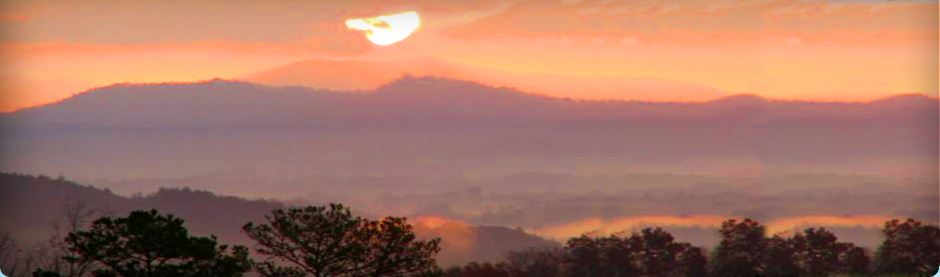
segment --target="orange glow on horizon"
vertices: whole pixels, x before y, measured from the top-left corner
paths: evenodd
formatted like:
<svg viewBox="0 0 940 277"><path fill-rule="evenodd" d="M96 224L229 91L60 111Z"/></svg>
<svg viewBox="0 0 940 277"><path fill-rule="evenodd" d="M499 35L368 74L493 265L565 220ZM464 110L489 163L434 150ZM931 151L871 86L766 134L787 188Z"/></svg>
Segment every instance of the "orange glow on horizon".
<svg viewBox="0 0 940 277"><path fill-rule="evenodd" d="M570 238L579 236L583 234L594 233L598 235L604 235L635 231L639 228L648 227L691 227L714 228L720 227L721 223L729 218L724 216L701 215L689 216L649 215L645 216L624 217L611 219L596 218L589 218L570 223L534 229L533 233L540 236L554 239L560 241L564 241Z"/></svg>
<svg viewBox="0 0 940 277"><path fill-rule="evenodd" d="M738 216L695 215L690 216L648 215L644 216L623 217L608 219L594 217L568 223L532 229L532 233L540 236L562 241L585 234L605 235L637 231L641 228L654 227L682 227L687 228L694 227L719 229L722 222L731 218L742 218ZM802 228L817 227L844 227L881 228L885 222L897 217L878 215L839 216L831 215L809 215L805 216L784 217L762 222L767 228L767 236L778 234L793 234L794 229L798 231Z"/></svg>
<svg viewBox="0 0 940 277"><path fill-rule="evenodd" d="M812 215L810 216L788 217L773 220L767 223L767 233L770 235L781 233L791 233L795 230L799 231L801 228L818 227L852 227L875 228L880 228L884 226L885 222L897 217L874 215L844 216L820 215Z"/></svg>
<svg viewBox="0 0 940 277"><path fill-rule="evenodd" d="M477 234L476 230L466 223L458 220L435 216L420 216L413 219L412 223L417 236L423 239L441 238L442 251L439 255L450 259L463 260L469 258L477 242Z"/></svg>
<svg viewBox="0 0 940 277"><path fill-rule="evenodd" d="M564 98L663 101L702 101L735 94L754 94L773 99L835 101L864 101L900 94L918 93L936 97L938 93L937 3L896 1L883 2L829 3L776 1L762 2L650 2L624 4L587 0L574 3L481 1L473 4L444 2L394 4L374 2L340 3L279 2L232 5L211 2L143 8L135 4L116 6L114 12L102 15L95 5L51 4L42 7L23 1L5 11L5 27L11 34L0 41L0 57L5 61L0 71L0 112L53 102L85 90L116 83L193 81L215 78L234 79L274 72L286 65L306 60L363 61L364 67L331 70L331 80L301 85L338 90L372 88L410 71L515 88L529 92ZM368 31L383 47L373 47L343 23L356 15L405 10L402 29ZM175 16L170 19L191 28L178 28L165 24L168 19L139 13L152 8ZM262 83L270 85L290 85L301 81L268 74ZM230 17L232 12L250 14L259 10L270 11L253 17ZM406 64L413 59L431 59L436 63ZM407 36L420 25L421 36ZM289 19L273 21L272 14Z"/></svg>

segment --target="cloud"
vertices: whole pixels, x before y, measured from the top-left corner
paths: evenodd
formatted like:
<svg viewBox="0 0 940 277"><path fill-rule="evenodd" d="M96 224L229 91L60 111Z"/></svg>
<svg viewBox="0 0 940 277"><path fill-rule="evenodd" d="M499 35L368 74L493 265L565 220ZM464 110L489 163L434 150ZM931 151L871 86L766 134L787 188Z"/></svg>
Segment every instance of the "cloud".
<svg viewBox="0 0 940 277"><path fill-rule="evenodd" d="M29 21L29 17L25 15L17 14L0 14L0 23L20 23Z"/></svg>
<svg viewBox="0 0 940 277"><path fill-rule="evenodd" d="M935 30L937 3L921 2L898 2L832 3L808 1L692 1L679 2L669 1L612 1L587 0L574 3L556 1L521 1L498 12L460 26L455 26L447 31L450 36L463 39L482 39L502 37L557 38L582 38L613 37L637 39L643 42L710 43L752 40L761 41L771 38L790 39L796 36L806 40L824 41L855 40L895 39L930 36Z"/></svg>
<svg viewBox="0 0 940 277"><path fill-rule="evenodd" d="M64 41L29 43L16 43L10 42L0 43L0 53L21 55L26 54L30 55L41 54L96 54L119 53L135 53L165 51L208 51L241 54L273 54L305 56L332 51L332 49L317 48L311 47L311 44L303 43L250 42L229 41L221 40L205 40L181 43L131 43L107 44L62 42Z"/></svg>
<svg viewBox="0 0 940 277"><path fill-rule="evenodd" d="M159 2L106 0L86 1L81 3L65 1L22 1L12 0L1 8L0 22L20 22L28 19L30 23L17 27L16 36L2 38L7 41L26 42L43 42L62 41L72 43L137 43L142 44L166 42L184 43L209 40L253 42L265 41L298 43L312 36L329 38L332 33L321 33L311 26L335 23L342 24L346 18L411 10L416 10L425 18L435 21L445 20L452 17L460 17L500 5L500 1L493 0L475 1L379 1L375 0L357 1L227 1L219 0Z"/></svg>
<svg viewBox="0 0 940 277"><path fill-rule="evenodd" d="M458 220L434 216L419 216L411 220L416 234L423 239L440 238L442 250L440 256L445 257L449 260L466 260L471 257L473 250L476 246L477 240L477 230L466 223Z"/></svg>
<svg viewBox="0 0 940 277"><path fill-rule="evenodd" d="M374 47L359 33L350 31L339 21L335 22L326 22L315 24L310 28L311 36L306 36L303 40L303 45L311 49L316 51L339 56L353 56L363 54L368 52Z"/></svg>
<svg viewBox="0 0 940 277"><path fill-rule="evenodd" d="M124 82L157 82L205 80L218 77L233 78L264 68L282 64L313 55L324 55L324 49L315 49L307 45L279 43L254 43L223 41L201 41L188 43L118 44L95 44L62 42L42 43L0 43L0 56L4 61L4 67L0 75L3 82L0 86L0 111L7 111L52 102L93 87Z"/></svg>
<svg viewBox="0 0 940 277"><path fill-rule="evenodd" d="M880 228L888 221L896 217L876 215L840 216L826 215L810 215L806 216L788 217L775 219L767 222L767 233L770 235L781 233L791 233L802 228L817 227L852 227L875 228Z"/></svg>

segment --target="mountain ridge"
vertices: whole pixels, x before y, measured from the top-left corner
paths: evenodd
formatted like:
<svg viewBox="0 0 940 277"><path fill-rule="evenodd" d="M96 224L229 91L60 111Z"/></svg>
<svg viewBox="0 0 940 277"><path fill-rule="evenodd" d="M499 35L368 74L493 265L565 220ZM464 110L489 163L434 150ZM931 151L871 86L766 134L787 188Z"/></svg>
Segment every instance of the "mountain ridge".
<svg viewBox="0 0 940 277"><path fill-rule="evenodd" d="M262 222L265 216L275 209L284 209L292 206L277 201L262 199L248 199L218 194L199 189L163 187L150 194L127 197L113 194L110 190L77 183L61 178L53 178L0 172L0 196L0 214L5 220L0 223L0 230L11 232L20 245L27 246L48 238L52 231L51 223L61 219L63 210L67 205L80 205L89 210L96 211L95 215L123 216L130 211L156 209L163 213L169 213L185 220L186 225L195 235L217 235L223 243L244 245L251 247L253 243L240 230L246 222ZM462 264L472 261L496 261L508 251L537 247L545 248L558 247L557 243L522 231L499 226L459 226L466 231L453 234L422 225L422 221L412 218L408 222L414 226L419 236L443 238L445 247L450 243L474 242L459 249L446 249L438 257L445 265ZM371 215L355 209L358 216L377 218L389 215Z"/></svg>
<svg viewBox="0 0 940 277"><path fill-rule="evenodd" d="M472 82L433 77L407 77L367 93L348 93L299 87L277 87L221 80L179 84L120 85L94 90L51 105L0 116L0 125L8 142L0 148L0 170L37 173L60 172L84 178L188 176L264 166L266 170L292 175L315 169L317 173L368 174L394 175L511 174L521 171L616 173L623 172L712 172L863 173L890 172L894 174L934 171L937 158L923 150L937 148L939 102L927 96L905 95L872 102L819 102L770 100L753 96L740 96L705 102L596 101L555 98Z"/></svg>
<svg viewBox="0 0 940 277"><path fill-rule="evenodd" d="M519 90L511 87L501 86L492 86L474 81L430 75L416 75L404 74L373 89L347 91L324 89L302 86L275 86L240 80L215 78L207 80L190 82L121 83L117 83L90 89L75 94L67 98L41 105L23 108L15 111L0 114L11 114L54 105L86 97L112 93L122 88L150 88L164 86L210 86L223 89L227 86L240 86L285 92L322 93L353 94L373 94L395 92L402 92L401 88L403 83L413 83L420 82L433 84L439 86L434 89L446 93L442 88L453 87L453 83L475 86L475 89L489 90L555 100L567 100L579 102L670 104L703 104L708 103L763 104L767 102L837 104L866 104L886 102L916 103L931 101L940 101L940 98L918 93L901 93L871 100L853 101L824 101L793 99L779 99L769 98L755 94L734 94L703 101L657 101L624 99L610 100L573 99L564 97L558 97Z"/></svg>

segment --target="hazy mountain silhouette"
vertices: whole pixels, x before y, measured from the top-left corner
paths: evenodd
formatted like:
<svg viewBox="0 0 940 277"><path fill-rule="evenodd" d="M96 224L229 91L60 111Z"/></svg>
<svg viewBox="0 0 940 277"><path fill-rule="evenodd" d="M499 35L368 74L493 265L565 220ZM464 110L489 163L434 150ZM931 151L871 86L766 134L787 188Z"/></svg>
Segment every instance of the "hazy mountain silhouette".
<svg viewBox="0 0 940 277"><path fill-rule="evenodd" d="M496 86L508 86L549 95L571 95L575 93L591 99L622 99L629 96L640 94L643 99L651 99L659 101L681 100L691 100L704 101L726 95L717 89L697 84L664 79L650 78L590 77L540 73L524 73L491 69L443 61L428 57L391 60L360 60L350 59L338 60L310 59L279 66L237 78L248 82L276 86L301 86L315 88L348 91L371 90L406 75L421 76L443 76L454 79L469 80Z"/></svg>
<svg viewBox="0 0 940 277"><path fill-rule="evenodd" d="M197 83L117 85L92 90L59 102L0 116L6 138L0 168L11 171L60 174L85 179L159 178L231 173L264 178L320 174L384 176L493 176L526 172L595 173L652 172L742 174L817 172L917 175L932 174L937 168L937 150L937 99L910 95L858 103L779 101L750 96L734 96L707 102L578 101L548 97L458 80L423 77L406 77L371 91L356 94L292 87L274 87L218 80Z"/></svg>
<svg viewBox="0 0 940 277"><path fill-rule="evenodd" d="M452 65L430 58L416 58L392 61L358 60L330 60L312 59L295 62L245 76L239 79L254 83L281 86L298 86L347 91L370 90L396 79L404 75L428 75L437 74L449 76L458 75L463 71Z"/></svg>
<svg viewBox="0 0 940 277"><path fill-rule="evenodd" d="M294 203L340 201L373 213L404 215L437 214L477 224L538 228L557 226L592 218L604 220L649 215L743 215L765 220L814 215L867 215L936 218L938 100L920 95L903 95L875 101L854 103L782 101L742 95L700 102L579 101L549 97L458 80L424 77L406 77L369 91L353 93L293 87L274 87L222 80L171 84L122 84L95 89L57 103L0 115L3 142L0 146L0 171L59 175L106 187L126 196L139 192L169 195L162 187L186 187L245 197L274 197ZM669 231L702 245L714 242L710 228ZM877 241L877 233L865 228L853 237L860 241ZM479 186L485 193L467 188Z"/></svg>

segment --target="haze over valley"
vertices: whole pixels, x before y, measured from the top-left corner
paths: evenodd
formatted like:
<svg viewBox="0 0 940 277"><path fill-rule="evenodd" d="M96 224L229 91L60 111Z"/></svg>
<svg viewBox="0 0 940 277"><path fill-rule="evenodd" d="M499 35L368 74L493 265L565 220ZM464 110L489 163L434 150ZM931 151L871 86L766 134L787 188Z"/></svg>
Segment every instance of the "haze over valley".
<svg viewBox="0 0 940 277"><path fill-rule="evenodd" d="M527 233L559 241L591 231L610 233L653 225L666 227L680 238L705 246L715 244L714 228L726 217L751 217L766 221L775 233L820 224L836 230L841 236L869 246L879 241L877 230L887 217L937 218L937 150L937 130L922 126L937 126L938 100L920 95L904 95L868 102L777 101L743 94L701 102L589 101L554 98L454 79L406 76L371 91L342 92L295 87L277 87L222 80L191 83L121 84L90 90L63 101L3 115L4 141L2 171L57 175L127 196L153 193L162 187L184 187L253 199L273 199L289 204L344 202L365 214L441 218L469 225L520 227Z"/></svg>
<svg viewBox="0 0 940 277"><path fill-rule="evenodd" d="M627 1L587 0L115 1L2 0L0 12L0 277L162 276L603 277L614 276L910 276L936 273L940 258L940 188L939 2L915 0L863 1Z"/></svg>

